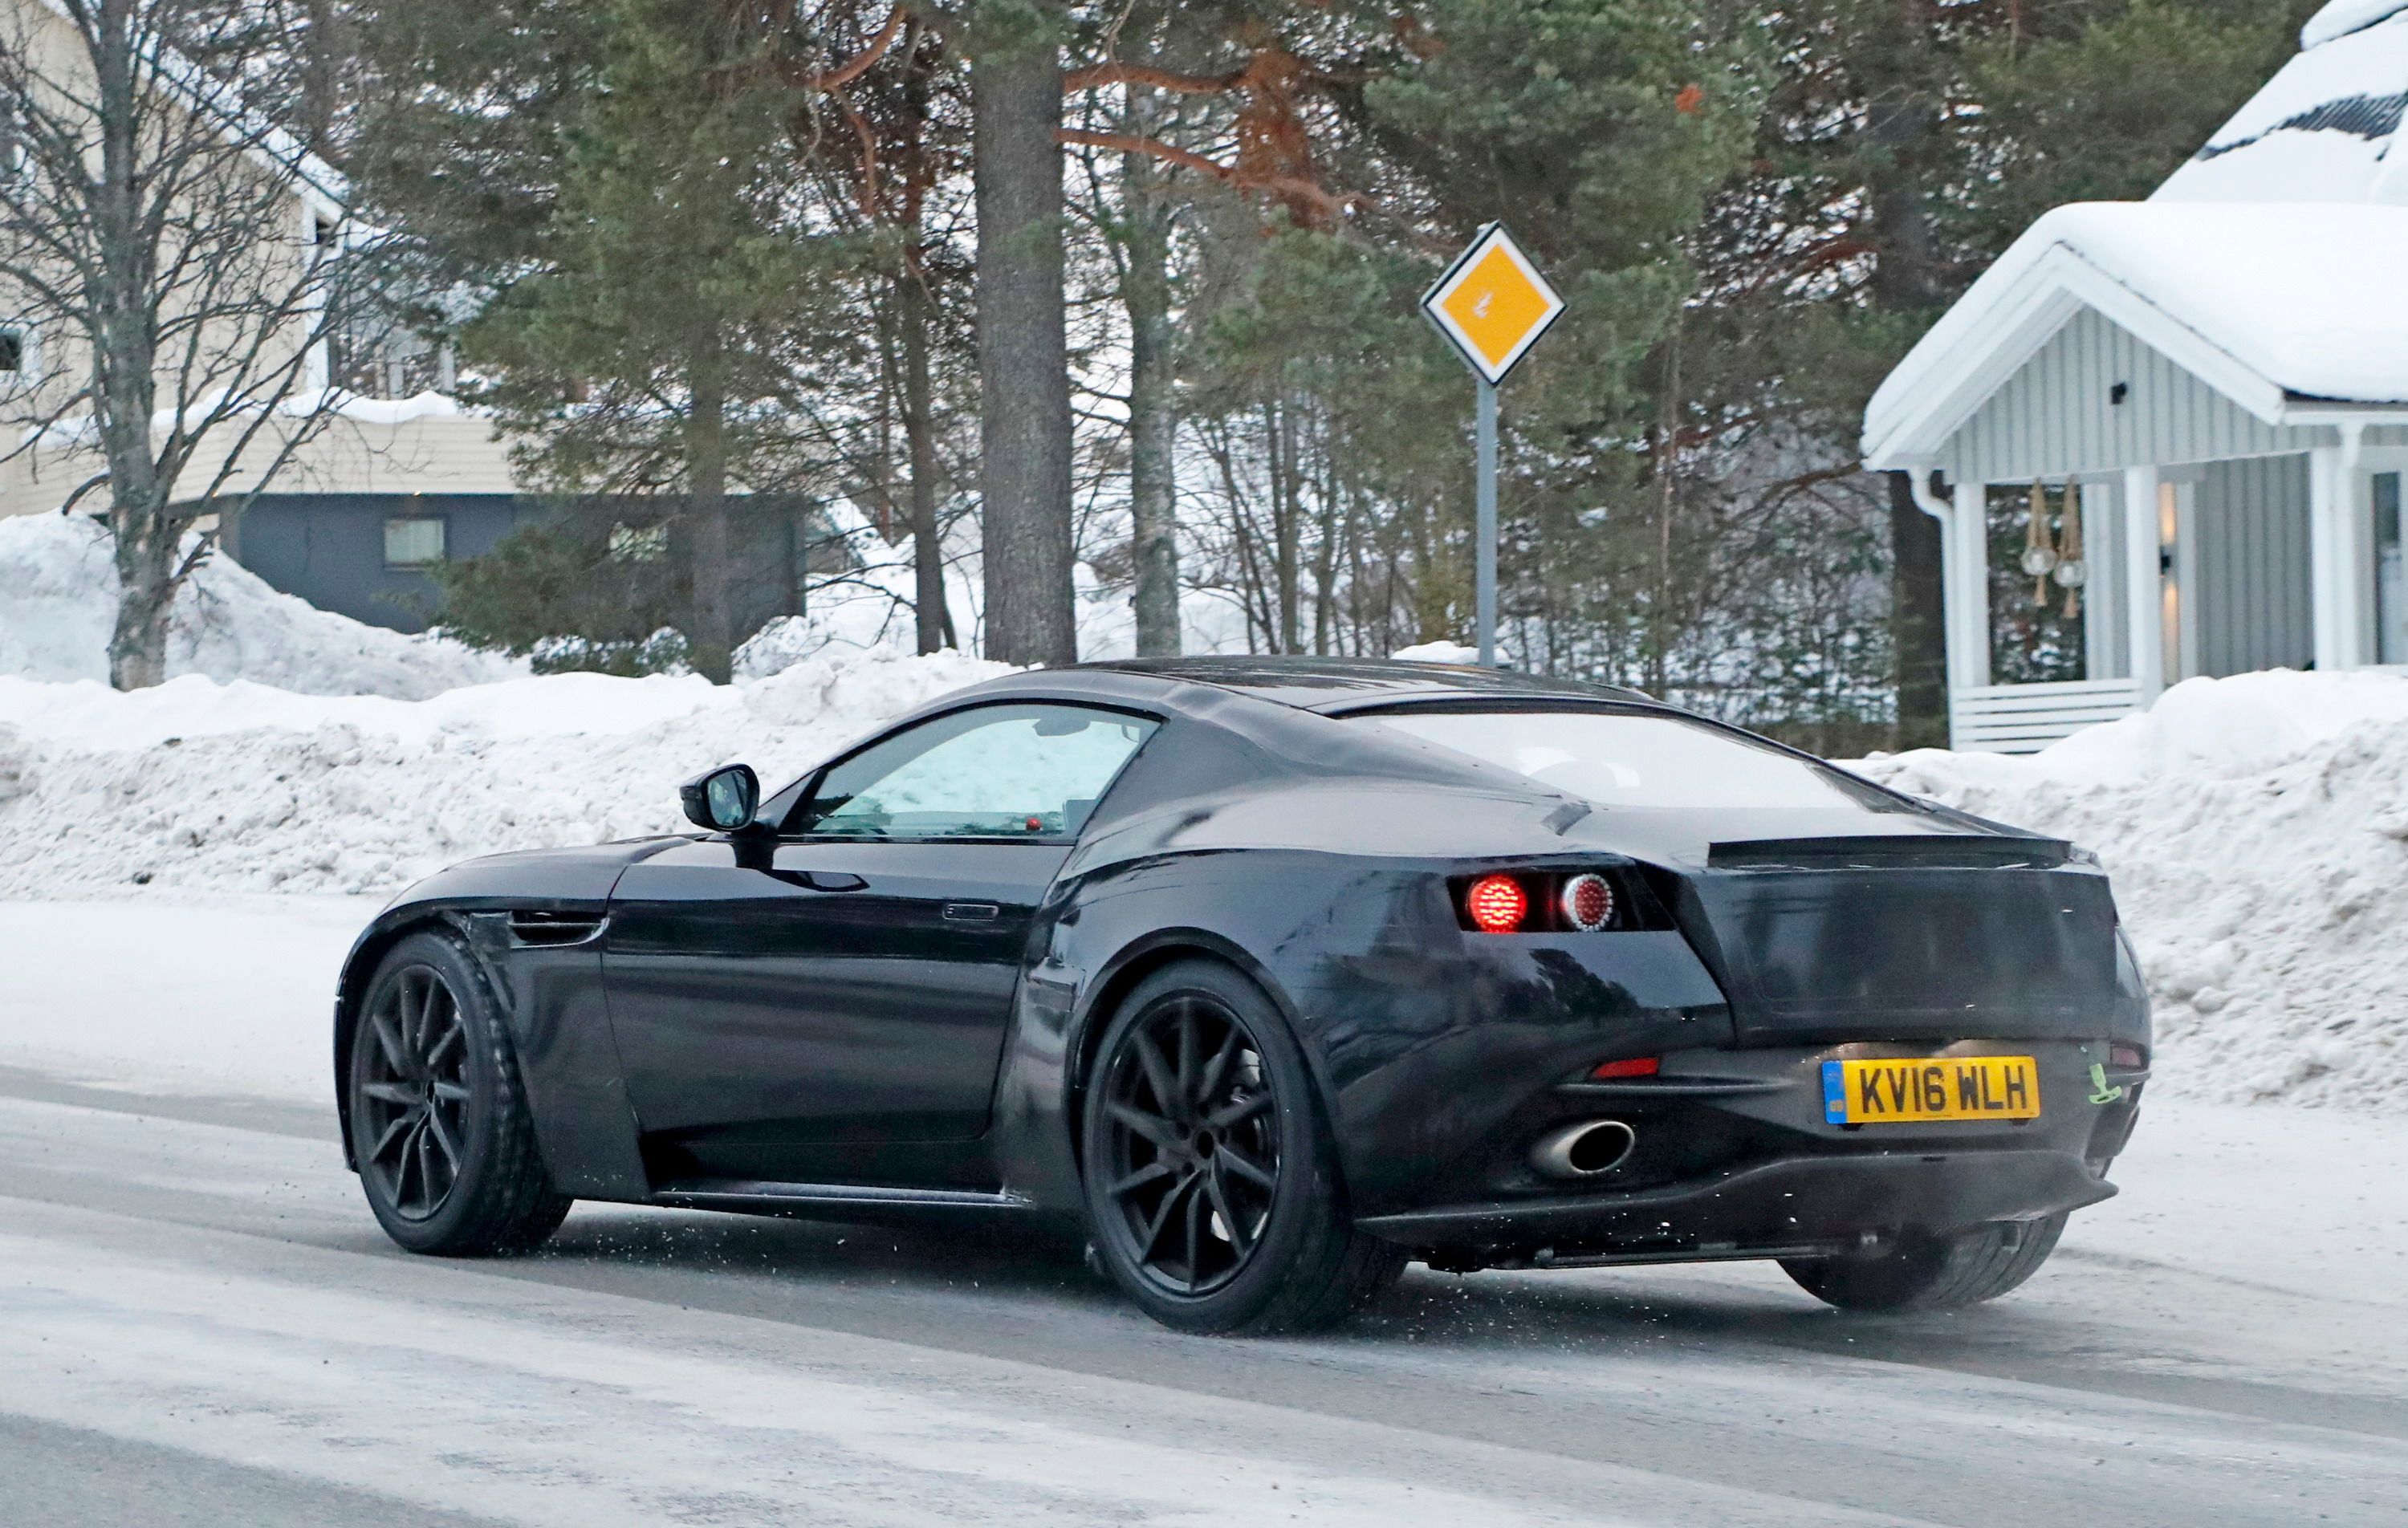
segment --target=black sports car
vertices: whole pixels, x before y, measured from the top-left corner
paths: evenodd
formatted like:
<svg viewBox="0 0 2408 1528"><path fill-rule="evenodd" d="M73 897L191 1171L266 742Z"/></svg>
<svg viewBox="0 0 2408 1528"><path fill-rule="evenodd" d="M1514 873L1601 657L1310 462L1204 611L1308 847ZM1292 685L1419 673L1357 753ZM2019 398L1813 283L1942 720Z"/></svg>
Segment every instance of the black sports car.
<svg viewBox="0 0 2408 1528"><path fill-rule="evenodd" d="M2104 1173L2132 1128L2150 1041L2147 1002L2103 874L2086 852L1890 792L1783 746L1626 692L1474 669L1381 662L1193 658L1025 672L948 695L762 800L752 770L729 764L683 789L696 834L478 859L403 893L364 933L342 973L334 1053L348 1151L376 1215L399 1244L426 1253L499 1253L541 1242L577 1198L776 1214L1034 1217L1085 1235L1102 1266L1153 1316L1192 1331L1295 1331L1336 1321L1415 1258L1441 1270L1770 1258L1835 1306L1884 1309L1966 1305L2013 1289L2048 1255L2071 1210L2111 1195Z"/></svg>

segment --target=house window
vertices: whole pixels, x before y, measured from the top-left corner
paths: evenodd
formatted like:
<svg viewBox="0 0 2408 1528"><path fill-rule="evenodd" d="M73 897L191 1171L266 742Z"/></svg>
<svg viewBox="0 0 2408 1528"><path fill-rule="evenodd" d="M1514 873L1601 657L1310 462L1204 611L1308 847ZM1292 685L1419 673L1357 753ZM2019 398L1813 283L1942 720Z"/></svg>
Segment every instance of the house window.
<svg viewBox="0 0 2408 1528"><path fill-rule="evenodd" d="M400 570L423 568L445 559L447 552L447 522L443 518L427 516L393 516L384 520L384 561L387 568Z"/></svg>
<svg viewBox="0 0 2408 1528"><path fill-rule="evenodd" d="M0 375L15 376L27 370L27 348L25 333L21 328L0 327Z"/></svg>

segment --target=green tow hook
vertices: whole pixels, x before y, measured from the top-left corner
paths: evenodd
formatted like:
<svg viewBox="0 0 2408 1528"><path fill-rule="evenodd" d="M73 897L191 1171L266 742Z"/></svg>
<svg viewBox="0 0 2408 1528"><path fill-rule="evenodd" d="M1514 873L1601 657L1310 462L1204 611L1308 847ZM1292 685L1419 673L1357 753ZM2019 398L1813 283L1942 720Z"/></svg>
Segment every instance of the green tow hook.
<svg viewBox="0 0 2408 1528"><path fill-rule="evenodd" d="M2094 1090L2088 1101L2097 1106L2105 1106L2121 1100L2126 1095L2126 1089L2119 1085L2109 1085L2102 1064L2093 1063L2090 1067L2090 1077Z"/></svg>

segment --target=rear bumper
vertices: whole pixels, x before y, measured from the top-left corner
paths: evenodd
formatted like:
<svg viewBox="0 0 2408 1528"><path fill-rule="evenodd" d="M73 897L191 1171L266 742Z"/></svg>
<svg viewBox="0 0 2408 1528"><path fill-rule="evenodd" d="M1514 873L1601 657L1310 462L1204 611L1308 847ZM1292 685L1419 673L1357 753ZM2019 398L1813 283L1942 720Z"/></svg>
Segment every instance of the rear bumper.
<svg viewBox="0 0 2408 1528"><path fill-rule="evenodd" d="M1359 1229L1408 1247L1648 1253L1690 1250L1704 1256L1842 1247L1903 1230L1943 1231L1988 1221L2032 1219L2100 1202L2116 1192L2073 1151L2046 1150L1788 1156L1735 1168L1709 1178L1618 1193L1595 1190L1500 1203L1440 1207L1364 1218Z"/></svg>

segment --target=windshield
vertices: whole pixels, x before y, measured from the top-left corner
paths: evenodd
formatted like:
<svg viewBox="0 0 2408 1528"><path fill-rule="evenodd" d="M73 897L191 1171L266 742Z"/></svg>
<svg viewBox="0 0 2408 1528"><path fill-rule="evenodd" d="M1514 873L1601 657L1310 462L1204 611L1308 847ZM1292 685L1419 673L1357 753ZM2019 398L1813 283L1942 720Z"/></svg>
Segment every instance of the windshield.
<svg viewBox="0 0 2408 1528"><path fill-rule="evenodd" d="M1353 718L1512 770L1552 788L1611 807L1900 808L1902 804L1868 783L1739 734L1675 716L1596 709L1531 710L1388 711Z"/></svg>

